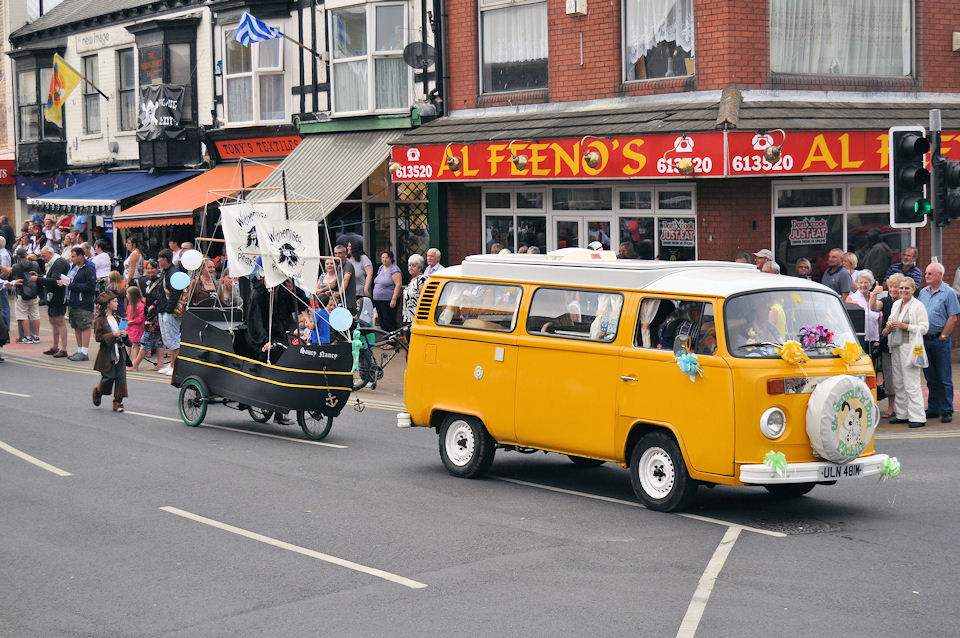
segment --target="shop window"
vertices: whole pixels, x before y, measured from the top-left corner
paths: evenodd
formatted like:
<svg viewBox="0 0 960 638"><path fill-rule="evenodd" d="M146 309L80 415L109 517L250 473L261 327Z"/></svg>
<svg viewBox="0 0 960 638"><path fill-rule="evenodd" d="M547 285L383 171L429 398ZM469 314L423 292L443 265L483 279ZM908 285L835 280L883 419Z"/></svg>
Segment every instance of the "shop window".
<svg viewBox="0 0 960 638"><path fill-rule="evenodd" d="M282 39L271 39L245 47L234 39L235 30L225 32L225 48L226 116L229 123L284 120L286 111L284 95L283 52Z"/></svg>
<svg viewBox="0 0 960 638"><path fill-rule="evenodd" d="M396 111L408 108L410 103L409 68L403 60L402 55L406 40L406 4L368 3L330 11L330 29L333 44L332 77L333 110L338 113L388 111Z"/></svg>
<svg viewBox="0 0 960 638"><path fill-rule="evenodd" d="M546 216L540 216L517 216L517 242L516 251L521 253L526 252L528 253L533 252L546 253ZM536 251L530 250L535 247Z"/></svg>
<svg viewBox="0 0 960 638"><path fill-rule="evenodd" d="M519 286L512 286L493 284L479 284L467 282L452 282L443 287L437 306L436 324L440 325L482 330L509 332L514 329L522 290Z"/></svg>
<svg viewBox="0 0 960 638"><path fill-rule="evenodd" d="M511 209L511 192L485 192L485 207L489 209Z"/></svg>
<svg viewBox="0 0 960 638"><path fill-rule="evenodd" d="M653 260L655 256L654 217L619 217L619 231L620 243L618 249L618 257L626 259L632 258Z"/></svg>
<svg viewBox="0 0 960 638"><path fill-rule="evenodd" d="M603 293L586 290L541 288L534 293L528 316L526 329L529 334L604 342L611 342L616 338L623 301L622 295L618 293Z"/></svg>
<svg viewBox="0 0 960 638"><path fill-rule="evenodd" d="M849 76L872 76L905 77L912 73L913 21L911 0L872 0L868 2L842 2L838 0L770 0L770 37L771 71L782 73Z"/></svg>
<svg viewBox="0 0 960 638"><path fill-rule="evenodd" d="M661 210L692 210L692 193L688 190L682 191L662 191L658 192L658 208Z"/></svg>
<svg viewBox="0 0 960 638"><path fill-rule="evenodd" d="M694 192L691 188L681 189L669 186L644 189L623 189L618 192L618 253L621 258L676 260L696 260L696 226Z"/></svg>
<svg viewBox="0 0 960 638"><path fill-rule="evenodd" d="M694 260L696 256L696 220L692 218L670 217L659 217L659 241L660 251L656 258L661 260L678 261Z"/></svg>
<svg viewBox="0 0 960 638"><path fill-rule="evenodd" d="M775 254L784 274L795 275L797 262L801 257L811 261L811 276L818 281L827 267L827 257L830 250L836 248L856 253L858 260L858 269L869 269L878 278L882 278L890 265L900 260L902 250L912 244L912 230L892 228L889 224L889 190L886 184L853 184L798 189L790 184L776 188L777 207L774 218L774 246Z"/></svg>
<svg viewBox="0 0 960 638"><path fill-rule="evenodd" d="M485 220L485 253L498 254L501 250L506 249L513 251L514 243L514 217L511 215L504 216L500 215L488 215Z"/></svg>
<svg viewBox="0 0 960 638"><path fill-rule="evenodd" d="M85 134L93 134L100 133L100 95L94 87L99 84L98 71L98 57L96 54L82 58L84 77L89 81L80 83L83 90L83 130Z"/></svg>
<svg viewBox="0 0 960 638"><path fill-rule="evenodd" d="M552 188L552 204L554 210L612 210L612 188L590 188L578 187L576 188Z"/></svg>
<svg viewBox="0 0 960 638"><path fill-rule="evenodd" d="M621 191L619 194L619 202L621 210L627 209L632 210L648 210L652 209L652 191Z"/></svg>
<svg viewBox="0 0 960 638"><path fill-rule="evenodd" d="M694 35L693 0L624 0L624 56L625 76L627 81L692 75L694 71Z"/></svg>
<svg viewBox="0 0 960 638"><path fill-rule="evenodd" d="M136 71L134 50L130 48L117 51L117 76L119 120L121 131L129 131L137 129L137 118Z"/></svg>
<svg viewBox="0 0 960 638"><path fill-rule="evenodd" d="M548 84L547 2L522 2L514 0L480 0L481 39L481 61L482 91L486 93L546 88Z"/></svg>

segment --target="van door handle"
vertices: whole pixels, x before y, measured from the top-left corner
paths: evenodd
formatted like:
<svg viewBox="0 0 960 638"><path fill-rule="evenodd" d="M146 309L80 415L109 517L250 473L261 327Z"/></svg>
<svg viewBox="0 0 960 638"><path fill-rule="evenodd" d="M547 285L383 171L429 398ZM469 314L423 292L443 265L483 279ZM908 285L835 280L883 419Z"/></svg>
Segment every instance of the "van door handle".
<svg viewBox="0 0 960 638"><path fill-rule="evenodd" d="M631 381L635 382L638 381L638 378L630 376L621 375L621 380L626 381Z"/></svg>

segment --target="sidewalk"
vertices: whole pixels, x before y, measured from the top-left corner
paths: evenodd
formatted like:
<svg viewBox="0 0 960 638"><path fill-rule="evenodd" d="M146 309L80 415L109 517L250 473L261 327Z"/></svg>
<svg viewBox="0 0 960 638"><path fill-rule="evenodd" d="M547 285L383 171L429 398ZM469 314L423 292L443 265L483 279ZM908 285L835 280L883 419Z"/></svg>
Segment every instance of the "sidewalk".
<svg viewBox="0 0 960 638"><path fill-rule="evenodd" d="M403 380L406 363L406 357L401 352L384 368L384 377L379 381L375 390L371 390L368 386L354 394L362 402L392 408L403 409ZM41 342L37 344L23 344L11 343L4 347L3 353L33 357L69 367L88 368L92 367L92 359L96 357L97 344L91 340L91 362L72 362L65 359L54 359L41 353L51 346L51 331L42 308L41 317ZM926 427L919 429L911 429L905 424L890 424L888 419L882 419L879 428L886 433L910 432L914 433L951 431L960 430L960 413L957 422L947 424L941 423L939 418L929 420ZM952 372L955 391L954 406L960 405L960 349L954 348L952 355ZM162 376L145 370L150 365L145 362L138 374ZM69 333L69 352L75 352L72 329ZM888 409L888 402L885 398L878 403L882 413ZM17 333L15 324L10 332L15 341ZM925 399L927 393L925 383L923 389Z"/></svg>

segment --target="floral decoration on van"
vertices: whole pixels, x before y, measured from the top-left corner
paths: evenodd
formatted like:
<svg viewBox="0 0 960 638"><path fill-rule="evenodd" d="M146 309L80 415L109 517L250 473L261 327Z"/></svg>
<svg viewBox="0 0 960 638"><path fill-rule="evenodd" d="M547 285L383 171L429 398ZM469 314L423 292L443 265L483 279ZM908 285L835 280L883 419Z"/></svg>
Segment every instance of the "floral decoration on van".
<svg viewBox="0 0 960 638"><path fill-rule="evenodd" d="M776 351L779 357L789 363L801 366L801 364L809 362L809 358L804 351L801 343L795 340L789 340L779 346Z"/></svg>
<svg viewBox="0 0 960 638"><path fill-rule="evenodd" d="M843 347L836 347L831 350L831 354L841 359L844 363L848 367L859 360L863 356L863 351L858 343L847 341Z"/></svg>
<svg viewBox="0 0 960 638"><path fill-rule="evenodd" d="M674 360L677 364L683 374L688 376L691 382L695 382L698 375L703 377L703 372L698 362L697 355L692 353L685 347L679 350Z"/></svg>
<svg viewBox="0 0 960 638"><path fill-rule="evenodd" d="M881 480L886 480L896 478L901 473L901 466L897 457L890 457L880 462L880 472Z"/></svg>
<svg viewBox="0 0 960 638"><path fill-rule="evenodd" d="M776 452L771 450L766 453L763 460L763 464L768 467L780 477L786 477L787 462L784 452Z"/></svg>
<svg viewBox="0 0 960 638"><path fill-rule="evenodd" d="M831 345L834 336L834 332L830 331L821 325L813 326L809 325L805 325L800 329L798 337L804 347L826 347Z"/></svg>

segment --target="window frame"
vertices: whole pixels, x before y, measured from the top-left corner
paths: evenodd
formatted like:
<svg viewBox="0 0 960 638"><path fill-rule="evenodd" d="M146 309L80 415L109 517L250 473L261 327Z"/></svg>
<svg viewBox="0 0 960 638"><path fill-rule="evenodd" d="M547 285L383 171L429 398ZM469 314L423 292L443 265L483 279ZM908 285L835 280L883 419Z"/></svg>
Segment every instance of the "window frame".
<svg viewBox="0 0 960 638"><path fill-rule="evenodd" d="M408 3L393 1L328 5L327 27L331 38L335 37L334 20L336 13L341 10L364 7L366 49L364 54L337 58L335 50L331 46L329 80L329 103L332 116L341 117L369 114L383 114L402 113L408 111L413 101L413 71L404 61L406 91L401 106L379 108L377 104L377 60L403 60L403 50L411 42L408 28L411 15ZM335 66L361 62L365 63L367 88L365 109L344 110L338 109ZM400 7L403 13L402 20L402 45L399 49L377 50L377 9L384 7Z"/></svg>
<svg viewBox="0 0 960 638"><path fill-rule="evenodd" d="M263 42L251 43L247 48L250 58L249 70L231 73L228 57L239 24L222 28L223 42L223 102L225 127L246 126L252 124L285 122L289 111L288 92L288 83L285 70L286 58L285 50L286 46L282 38L271 39ZM264 118L261 109L261 77L281 76L282 116L277 118ZM245 80L250 81L250 119L232 119L230 94L227 87L231 80ZM278 66L260 66L260 45L269 44L278 48ZM235 46L244 47L238 41Z"/></svg>
<svg viewBox="0 0 960 638"><path fill-rule="evenodd" d="M630 0L621 0L621 8L622 22L620 31L621 39L621 61L622 67L621 71L622 81L626 83L643 82L693 77L696 73L694 63L692 72L687 72L686 59L696 61L696 21L697 1L689 0L694 32L694 47L689 58L684 59L683 73L676 74L669 76L665 75L652 77L636 78L630 79L628 70L630 65L628 58L629 37L627 32L628 24L628 11ZM646 0L635 0L639 3Z"/></svg>
<svg viewBox="0 0 960 638"><path fill-rule="evenodd" d="M122 132L131 132L136 131L138 123L138 90L137 67L137 54L134 46L116 50L117 92L118 96L117 105L117 114L118 130ZM124 64L123 59L125 55L129 55L133 73L133 84L128 87L124 85ZM125 128L123 115L125 98L129 99L132 95L133 101L133 120Z"/></svg>
<svg viewBox="0 0 960 638"><path fill-rule="evenodd" d="M470 330L475 330L505 334L510 334L516 332L519 322L520 310L524 295L523 285L489 281L456 280L458 281L447 281L437 293L437 302L433 316L434 323L439 327ZM464 320L460 325L441 321L441 317L448 307L442 303L445 299L445 295L457 286L461 286L465 289L471 287L485 286L495 290L499 288L506 292L510 289L514 289L518 292L512 311L511 326L507 329L500 329L475 325L463 325L471 319ZM487 316L494 313L481 313ZM462 309L463 305L456 306Z"/></svg>
<svg viewBox="0 0 960 638"><path fill-rule="evenodd" d="M571 340L602 344L613 344L619 336L625 301L625 295L619 291L603 290L584 288L573 288L553 286L539 286L533 291L527 312L527 316L524 325L524 332L530 336ZM571 332L543 332L544 327L550 324L550 321L545 321L538 329L531 331L531 323L532 317L544 317L535 313L538 294L545 291L557 292L586 293L590 295L596 295L598 302L601 295L608 295L619 298L620 302L616 318L615 328L612 334L606 333L611 338L595 339L588 334L575 334ZM590 320L590 325L597 318L595 313ZM582 319L583 309L581 307L581 324L585 323Z"/></svg>
<svg viewBox="0 0 960 638"><path fill-rule="evenodd" d="M549 6L546 0L491 0L487 3L482 0L478 0L477 5L478 83L480 95L496 95L523 92L548 90L550 85L549 68L549 59L550 55L549 44ZM493 90L485 86L484 77L484 38L483 15L485 11L493 11L533 4L543 4L547 10L547 27L545 31L547 54L547 70L543 86L537 87L526 87L515 89Z"/></svg>
<svg viewBox="0 0 960 638"><path fill-rule="evenodd" d="M94 53L81 58L81 67L86 81L81 81L83 100L82 118L84 135L89 136L102 135L102 122L100 104L100 95L95 87L99 82L99 53ZM95 129L92 121L95 117Z"/></svg>

